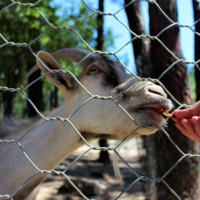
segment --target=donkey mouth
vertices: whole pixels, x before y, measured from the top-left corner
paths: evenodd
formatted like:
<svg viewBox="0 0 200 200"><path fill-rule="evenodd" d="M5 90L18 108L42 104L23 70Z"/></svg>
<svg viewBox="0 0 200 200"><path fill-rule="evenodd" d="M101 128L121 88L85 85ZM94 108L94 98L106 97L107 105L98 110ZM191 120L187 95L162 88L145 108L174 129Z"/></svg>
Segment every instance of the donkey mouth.
<svg viewBox="0 0 200 200"><path fill-rule="evenodd" d="M164 111L165 112L168 112L171 108L167 105L160 105L154 104L156 105L151 105L140 107L133 109L136 111L134 112L143 113L147 113L156 114L162 116L163 116Z"/></svg>

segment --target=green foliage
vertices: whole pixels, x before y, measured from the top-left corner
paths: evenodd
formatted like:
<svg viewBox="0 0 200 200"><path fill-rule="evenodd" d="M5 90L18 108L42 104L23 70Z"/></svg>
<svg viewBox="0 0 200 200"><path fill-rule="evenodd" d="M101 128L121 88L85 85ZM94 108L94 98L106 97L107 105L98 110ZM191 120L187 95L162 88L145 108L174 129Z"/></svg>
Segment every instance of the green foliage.
<svg viewBox="0 0 200 200"><path fill-rule="evenodd" d="M31 8L18 5L11 6L0 13L0 34L4 37L0 39L0 46L3 45L0 49L0 85L15 88L19 87L24 88L28 83L22 83L23 78L27 72L28 67L35 65L35 58L28 47L19 47L7 45L5 41L17 43L24 43L31 44L30 47L35 53L40 50L52 52L62 48L71 47L88 48L75 32L82 36L80 37L85 41L94 49L96 45L96 30L97 28L96 15L89 17L92 13L89 8L79 1L75 5L74 1L70 1L59 3L55 0L47 1L49 0L43 0L35 7L37 8L31 7ZM10 100L16 105L14 108L14 114L19 116L26 112L26 107L27 101L22 93L18 93L15 98ZM44 99L46 107L45 109L49 109L49 103L50 93L53 89L53 85L45 78L42 78L43 82ZM106 39L106 48L113 44L111 29L106 34L108 39ZM3 97L3 91L0 94L0 115L3 111L4 103L8 100ZM61 64L65 70L70 70L75 66L68 62L62 62ZM0 1L0 10L11 4L10 2L4 1ZM76 67L73 71L75 75L79 75L81 71L81 67ZM22 3L35 3L35 1L23 0ZM47 19L50 23L46 23ZM73 31L75 28L76 32Z"/></svg>
<svg viewBox="0 0 200 200"><path fill-rule="evenodd" d="M194 67L191 67L188 72L189 76L189 83L191 91L191 95L193 103L194 102L196 102L196 90L195 92L196 88L195 73Z"/></svg>

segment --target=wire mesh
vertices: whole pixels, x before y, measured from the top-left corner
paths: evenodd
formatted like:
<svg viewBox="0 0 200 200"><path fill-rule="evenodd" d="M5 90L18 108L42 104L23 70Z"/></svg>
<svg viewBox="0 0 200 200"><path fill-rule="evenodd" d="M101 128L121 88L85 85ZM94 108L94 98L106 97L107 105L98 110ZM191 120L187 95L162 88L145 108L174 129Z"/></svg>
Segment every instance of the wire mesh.
<svg viewBox="0 0 200 200"><path fill-rule="evenodd" d="M69 182L84 199L90 199L83 194L80 190L71 180L67 173L68 169L76 162L91 150L96 150L113 151L124 164L138 177L114 199L118 199L126 192L138 182L142 180L144 181L148 180L163 183L177 199L181 199L177 193L170 186L165 180L165 178L181 161L187 157L200 157L200 154L194 154L184 153L170 137L164 127L157 127L162 130L174 146L181 155L180 159L161 177L152 177L144 176L136 172L122 156L118 153L117 149L141 128L147 128L146 126L142 126L136 122L126 109L118 103L117 98L123 91L115 96L102 96L93 94L86 88L82 84L75 76L71 70L52 70L45 66L48 72L32 83L22 88L11 88L4 86L0 86L0 90L3 92L17 92L22 93L28 102L31 103L34 108L40 116L42 120L40 121L18 139L0 139L0 142L8 145L16 144L27 159L36 170L35 174L30 177L18 188L13 192L9 194L0 194L0 199L13 199L14 195L18 193L22 189L36 176L40 174L55 174L68 180ZM38 57L32 49L32 45L44 35L54 30L61 30L70 31L77 35L80 41L85 44L92 53L79 62L77 65L94 54L113 55L132 76L136 78L136 81L144 81L148 80L161 86L171 99L179 105L179 108L188 106L183 104L182 104L176 100L159 80L172 68L178 63L182 62L186 64L193 64L197 66L200 61L188 61L178 57L171 51L164 44L158 37L164 32L174 26L185 27L192 31L196 34L199 35L193 28L197 21L192 25L188 25L180 24L171 20L160 7L156 1L152 0L148 0L148 2L156 5L159 10L166 18L171 23L155 36L147 35L138 35L131 31L116 15L126 7L123 7L114 13L107 13L94 10L93 8L84 1L81 2L92 12L74 27L56 26L51 22L48 19L37 7L42 0L39 0L34 3L22 3L12 0L7 6L0 10L0 14L8 11L10 7L15 7L19 6L24 7L28 7L35 10L44 20L50 27L48 30L35 38L34 37L30 43L18 43L7 40L5 36L0 33L0 37L4 42L0 46L1 51L6 46L12 46L20 48L26 48L31 52L33 56L39 59ZM47 123L50 121L60 121L64 123L68 123L75 131L88 147L88 149L80 155L62 171L42 169L35 164L33 160L29 157L20 142L26 137L30 137L31 132L38 128L42 124ZM131 119L132 123L136 123L138 127L121 140L115 147L100 147L91 145L81 134L71 120L75 113L79 112L81 107L95 99L99 99L113 101L118 107L124 111L127 116ZM53 117L49 117L42 114L32 102L31 100L25 92L27 88L47 74L48 73L65 73L71 75L74 79L85 91L89 95L88 99L84 101L66 118L59 116ZM124 48L134 40L148 38L152 40L155 40L161 44L161 46L171 54L175 60L160 76L158 79L144 78L140 78L133 73L120 61L116 55L120 50ZM134 36L132 40L125 44L119 49L114 52L106 52L96 51L82 38L80 33L76 30L80 23L86 23L86 20L95 15L112 16ZM124 89L128 89L131 85Z"/></svg>

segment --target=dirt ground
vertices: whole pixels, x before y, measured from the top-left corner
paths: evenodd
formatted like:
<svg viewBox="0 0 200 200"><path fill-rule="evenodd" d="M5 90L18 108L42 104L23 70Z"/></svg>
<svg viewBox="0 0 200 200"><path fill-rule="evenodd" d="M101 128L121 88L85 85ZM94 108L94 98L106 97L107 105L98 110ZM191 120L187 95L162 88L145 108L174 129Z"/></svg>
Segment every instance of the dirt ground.
<svg viewBox="0 0 200 200"><path fill-rule="evenodd" d="M128 190L119 197L120 200L145 200L144 189L144 181L139 181L131 187L132 182L137 179L137 176L132 172L130 168L126 166L123 162L119 162L119 166L123 181L124 185L122 186L118 180L117 181L115 177L112 163L110 164L103 164L96 161L99 155L99 151L91 150L82 157L69 168L66 173L70 179L85 195L88 199L103 200L113 200L117 198L121 194L123 190L130 186L131 186ZM50 175L44 183L42 183L36 200L80 200L85 199L70 185L68 180L61 177L57 175ZM142 174L141 170L141 166L138 161L140 156L142 152L138 150L138 143L136 140L132 140L122 146L119 153L123 158L132 168L136 173ZM60 164L60 166L55 170L62 171L82 153L86 151L89 148L87 146L83 146L76 151ZM114 146L114 143L109 142L110 146ZM109 152L111 157L112 152ZM84 187L85 182L87 186ZM92 188L96 186L97 189Z"/></svg>

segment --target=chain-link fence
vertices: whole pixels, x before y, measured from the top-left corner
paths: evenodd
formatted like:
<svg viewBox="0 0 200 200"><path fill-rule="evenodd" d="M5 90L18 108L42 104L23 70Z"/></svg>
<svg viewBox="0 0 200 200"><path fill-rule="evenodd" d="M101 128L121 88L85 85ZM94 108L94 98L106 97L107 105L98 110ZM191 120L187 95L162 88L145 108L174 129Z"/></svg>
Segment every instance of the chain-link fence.
<svg viewBox="0 0 200 200"><path fill-rule="evenodd" d="M45 32L40 34L29 43L21 43L9 41L8 36L0 33L0 37L3 42L0 46L0 51L3 51L4 48L10 46L18 48L25 48L26 50L31 52L32 56L40 60L41 58L36 55L32 48L32 45L45 35L54 30L64 30L66 33L71 32L78 37L81 43L84 43L88 50L92 52L86 56L75 66L73 66L71 70L61 70L63 69L52 70L47 66L43 67L46 68L47 72L35 81L23 88L12 88L5 86L0 86L1 92L21 93L25 98L34 108L40 116L42 120L39 121L27 131L17 139L0 139L0 143L5 145L18 147L25 157L37 171L29 177L16 189L8 194L0 194L0 199L14 199L13 197L21 191L27 186L30 187L32 181L34 180L42 174L55 174L68 180L69 182L78 192L84 199L90 199L86 196L85 196L73 182L67 174L67 171L79 160L91 150L101 150L114 152L121 161L138 177L114 199L118 199L138 182L148 180L162 182L177 199L181 199L177 193L170 186L165 180L165 178L181 161L187 157L199 157L199 154L189 154L182 151L171 138L163 126L157 128L161 129L181 155L180 159L161 177L153 177L144 176L135 171L125 159L117 151L120 146L129 139L141 129L147 128L153 128L150 126L141 126L123 106L118 101L118 97L121 95L133 85L137 82L144 82L148 80L161 86L168 95L180 108L186 106L177 101L168 91L165 87L159 80L171 69L179 62L183 62L186 64L193 64L198 67L198 61L188 61L178 57L164 45L164 43L158 38L160 34L174 26L185 27L195 32L192 28L193 26L179 24L171 20L164 12L157 3L156 1L150 0L148 2L156 5L160 12L170 21L170 25L155 36L145 35L138 35L133 32L119 19L115 16L126 7L123 7L115 13L104 13L94 10L90 5L83 1L83 5L88 8L91 14L84 18L80 23L87 23L87 19L97 15L112 16L123 26L131 32L134 37L134 39L125 44L119 49L114 52L107 52L95 51L81 35L77 30L78 25L73 27L59 26L54 25L54 23L49 21L49 16L46 16L36 7L40 4L41 0L34 3L21 3L13 0L0 10L0 15L5 12L9 12L9 8L14 7L26 7L34 10L44 19L45 23L49 25L50 28ZM37 165L35 163L34 159L26 153L27 151L23 146L22 141L29 137L33 137L32 132L39 129L43 124L47 124L52 121L56 121L56 123L67 123L67 126L74 131L76 135L73 139L81 138L77 143L81 140L88 146L87 151L84 152L75 159L62 171L44 169ZM92 101L98 101L101 100L111 102L122 111L130 118L131 123L136 124L137 128L128 133L116 146L106 147L102 147L94 146L88 142L82 133L73 123L71 119L76 115L74 114L81 112L81 108L86 105L90 105ZM61 74L59 73L70 75L75 80L88 96L87 100L82 101L70 114L66 119L65 116L55 116L54 113L50 117L42 114L32 102L26 93L26 91L30 86L49 73ZM83 62L95 54L97 54L110 56L110 55L114 56L129 73L134 77L134 81L114 96L104 96L91 93L73 73L73 70L78 64L85 63ZM149 79L139 78L128 69L118 58L116 54L134 40L148 38L152 40L155 40L172 55L175 60L160 76L158 79ZM13 177L7 177L12 183L12 178L17 176L13 175ZM55 152L50 152L53 156L57 156ZM38 141L38 146L42 143ZM48 125L52 129L52 125ZM5 154L9 154L7 151ZM131 5L129 4L125 6ZM59 132L58 134L60 138Z"/></svg>

